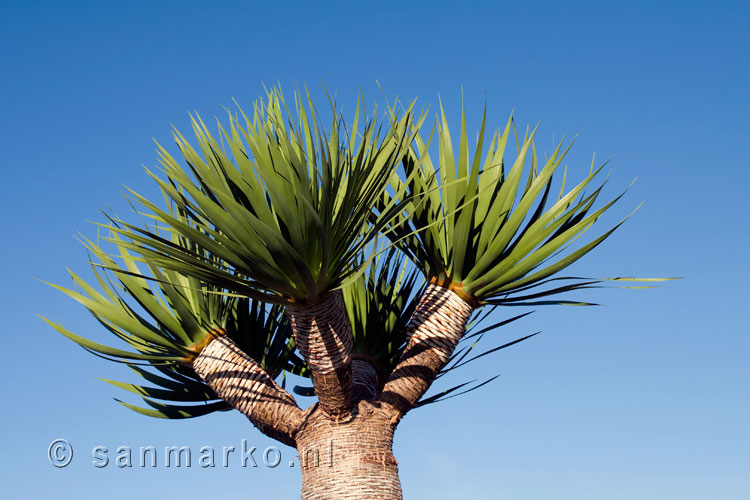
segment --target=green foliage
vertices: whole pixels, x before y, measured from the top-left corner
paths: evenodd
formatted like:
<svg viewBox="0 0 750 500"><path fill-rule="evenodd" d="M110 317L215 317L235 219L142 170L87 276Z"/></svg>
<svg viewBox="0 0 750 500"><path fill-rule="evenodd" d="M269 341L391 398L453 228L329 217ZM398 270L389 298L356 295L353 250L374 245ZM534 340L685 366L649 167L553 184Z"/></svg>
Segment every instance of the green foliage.
<svg viewBox="0 0 750 500"><path fill-rule="evenodd" d="M570 147L561 141L543 163L538 157L534 143L535 131L527 132L521 141L515 133L518 154L507 165L504 158L507 144L515 127L511 117L502 132L498 131L492 136L486 155L484 149L486 109L473 149L469 147L465 115L462 111L457 157L442 104L437 126L438 165L434 165L429 152L435 127L425 141L419 131L421 121L415 125L415 141L403 161L404 175L392 174L390 191L385 191L380 201L382 207L393 206L396 200L406 200L404 211L390 220L386 234L402 250L408 254L429 280L452 289L469 300L502 305L586 304L561 300L539 301L534 299L592 286L606 280L578 278L553 278L574 281L566 285L531 293L530 289L551 283L551 277L579 259L606 239L624 220L574 251L564 254L622 195L594 209L604 183L593 184L603 167L591 168L590 174L566 193L564 176L558 199L550 201L552 182ZM391 109L395 127L397 115ZM630 278L616 278L620 280L638 280Z"/></svg>
<svg viewBox="0 0 750 500"><path fill-rule="evenodd" d="M333 101L330 131L326 132L308 94L294 93L294 118L279 90L275 89L254 104L252 115L229 113L226 126L219 122L217 139L198 116L191 119L197 147L175 129L174 137L186 167L159 145L161 175L148 171L161 188L165 208L131 191L149 224L137 226L112 215L105 227L115 254L106 253L97 243L85 239L98 289L71 272L74 289L51 285L85 306L124 347L112 347L86 339L45 318L56 330L94 354L127 364L151 385L107 381L144 399L149 409L121 403L140 413L161 418L187 418L229 408L189 367L196 350L212 331L223 330L274 379L287 372L309 378L309 369L296 353L283 305L313 300L341 288L353 332L355 351L375 359L386 375L394 369L406 342L406 326L427 281L448 287L478 307L458 348L438 377L528 338L534 334L479 351L480 343L490 332L526 314L511 317L477 330L497 305L587 304L548 297L613 281L657 281L661 279L558 277L559 273L605 240L623 221L578 247L572 246L620 197L595 208L604 183L596 181L603 167L591 168L589 175L566 193L564 173L557 199L551 193L554 178L570 147L561 141L543 162L537 156L532 130L519 140L512 119L492 136L485 154L485 114L474 147L470 149L464 112L462 116L456 155L442 104L437 129L438 164L433 164L429 152L435 126L426 139L421 133L425 115L412 122L412 106L400 113L391 106L385 131L377 122L377 112L360 123L363 101L357 103L352 128L348 131ZM464 382L420 401L423 406L479 388L493 379ZM512 134L518 153L506 166L505 151ZM378 236L386 235L392 245L384 246ZM304 395L312 388L294 388Z"/></svg>
<svg viewBox="0 0 750 500"><path fill-rule="evenodd" d="M141 268L116 233L109 239L119 251L120 264L97 244L87 239L82 241L96 261L91 264L99 290L71 272L75 289L51 285L85 306L106 330L125 343L124 349L107 346L82 337L45 318L52 327L88 351L111 360L125 363L152 385L148 386L105 380L117 387L139 395L151 408L143 408L120 402L127 407L150 416L165 418L185 418L199 416L213 411L230 409L197 375L190 366L194 346L204 341L209 333L221 329L275 378L285 370L304 375L307 367L295 353L290 327L280 306L268 306L254 300L226 295L220 287L149 264L147 274ZM218 266L223 264L215 256L186 239L173 235L172 242L180 247L189 248ZM112 272L101 271L102 266Z"/></svg>
<svg viewBox="0 0 750 500"><path fill-rule="evenodd" d="M372 262L368 271L344 290L344 298L354 337L354 351L371 357L378 363L385 374L389 374L396 366L406 341L406 326L424 287L419 285L419 272L412 266L407 266L408 262L401 253L392 248L385 256Z"/></svg>
<svg viewBox="0 0 750 500"><path fill-rule="evenodd" d="M134 194L153 219L173 233L189 238L222 260L225 266L220 267L188 249L172 244L155 233L118 220L110 228L129 240L125 245L156 265L215 284L235 293L272 303L313 300L331 290L339 288L362 272L369 260L362 258L363 251L377 236L388 219L401 210L402 203L384 204L374 216L372 208L385 187L394 166L404 154L410 142L411 119L409 110L401 117L393 116L393 124L382 137L377 124L377 112L359 132L361 101L357 105L350 137L342 137L342 117L331 102L333 116L330 133L322 130L310 97L295 91L296 122L292 120L281 91L273 90L267 94L268 103L255 102L252 119L240 111L242 120L229 113L227 128L218 122L219 139L214 138L200 118L193 118L193 129L198 142L198 151L176 130L175 140L189 168L189 172L160 145L159 150L164 180L149 172L176 206L189 218L190 222L174 217L140 195Z"/></svg>

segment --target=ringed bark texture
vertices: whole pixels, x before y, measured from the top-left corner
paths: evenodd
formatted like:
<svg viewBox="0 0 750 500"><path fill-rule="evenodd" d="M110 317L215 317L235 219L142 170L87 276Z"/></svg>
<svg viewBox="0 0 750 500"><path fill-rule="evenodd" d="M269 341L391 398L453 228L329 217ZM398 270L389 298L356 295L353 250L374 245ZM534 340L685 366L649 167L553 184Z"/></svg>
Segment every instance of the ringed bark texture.
<svg viewBox="0 0 750 500"><path fill-rule="evenodd" d="M304 413L297 405L292 395L277 385L264 369L238 347L232 340L225 336L220 336L210 341L193 362L193 368L203 381L209 385L217 395L249 418L254 425L263 433L288 445L295 446L294 434L303 422Z"/></svg>
<svg viewBox="0 0 750 500"><path fill-rule="evenodd" d="M468 320L474 308L452 290L430 283L417 305L407 327L409 339L398 364L386 382L380 400L394 409L393 417L396 422L418 402L430 386L439 372L446 364L464 333Z"/></svg>
<svg viewBox="0 0 750 500"><path fill-rule="evenodd" d="M378 397L381 379L378 371L372 362L355 356L352 360L352 396L354 401L365 400L372 401Z"/></svg>
<svg viewBox="0 0 750 500"><path fill-rule="evenodd" d="M397 462L392 453L393 434L395 426L391 421L389 412L383 410L378 404L362 400L352 408L351 418L344 422L334 422L319 408L313 406L297 436L297 447L302 473L302 500L362 500L366 499L389 500L402 500L402 495Z"/></svg>
<svg viewBox="0 0 750 500"><path fill-rule="evenodd" d="M336 290L324 298L322 302L313 305L287 306L287 311L298 350L310 368L313 382L320 407L328 415L336 419L348 417L352 404L352 377L351 366L353 339L351 329L340 290Z"/></svg>

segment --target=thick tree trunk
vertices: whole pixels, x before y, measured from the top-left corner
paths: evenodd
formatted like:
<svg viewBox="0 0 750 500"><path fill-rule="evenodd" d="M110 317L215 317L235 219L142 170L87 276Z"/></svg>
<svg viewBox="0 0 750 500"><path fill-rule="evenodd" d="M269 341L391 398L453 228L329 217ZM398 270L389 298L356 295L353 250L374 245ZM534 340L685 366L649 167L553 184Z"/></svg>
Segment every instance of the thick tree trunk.
<svg viewBox="0 0 750 500"><path fill-rule="evenodd" d="M321 302L316 304L288 305L286 310L291 323L294 337L298 350L310 368L314 387L321 409L334 419L346 419L352 405L352 369L351 365L353 340L351 329L340 290L336 290L325 297Z"/></svg>
<svg viewBox="0 0 750 500"><path fill-rule="evenodd" d="M299 409L293 397L275 383L262 368L225 336L210 339L193 362L193 367L218 395L246 415L263 433L297 448L302 474L302 500L387 500L402 499L397 463L392 451L394 430L405 413L419 401L450 357L464 331L474 307L455 292L431 283L417 306L407 328L409 339L398 365L385 382L376 362L368 357L352 353L352 336L340 293L334 292L317 305L293 306L287 308L299 350L310 367L319 402L305 412Z"/></svg>
<svg viewBox="0 0 750 500"><path fill-rule="evenodd" d="M452 290L431 283L420 299L407 327L409 339L398 364L385 383L380 400L393 409L393 419L398 421L412 408L416 405L431 385L436 376L448 361L465 331L466 324L473 311L474 307Z"/></svg>
<svg viewBox="0 0 750 500"><path fill-rule="evenodd" d="M384 377L375 360L369 357L354 352L352 362L352 396L354 401L365 400L372 401L378 397Z"/></svg>
<svg viewBox="0 0 750 500"><path fill-rule="evenodd" d="M389 500L402 498L397 462L392 453L393 433L402 416L419 401L450 357L463 334L474 306L451 290L435 284L428 286L415 311L407 328L410 338L399 363L383 387L375 365L364 357L355 356L351 363L353 404L351 413L344 418L332 418L325 408L315 406L307 412L304 422L295 437L302 470L302 500L361 500L368 499Z"/></svg>
<svg viewBox="0 0 750 500"><path fill-rule="evenodd" d="M348 420L335 422L316 405L308 413L305 421L296 436L297 447L302 473L302 500L394 500L402 498L397 462L392 453L393 434L395 427L388 412L382 410L379 404L362 400L354 405Z"/></svg>
<svg viewBox="0 0 750 500"><path fill-rule="evenodd" d="M292 395L277 385L264 369L245 353L228 337L222 335L218 337L212 337L194 361L192 365L197 374L224 400L249 418L252 423L263 433L288 445L295 446L294 436L302 422L304 414L297 405Z"/></svg>

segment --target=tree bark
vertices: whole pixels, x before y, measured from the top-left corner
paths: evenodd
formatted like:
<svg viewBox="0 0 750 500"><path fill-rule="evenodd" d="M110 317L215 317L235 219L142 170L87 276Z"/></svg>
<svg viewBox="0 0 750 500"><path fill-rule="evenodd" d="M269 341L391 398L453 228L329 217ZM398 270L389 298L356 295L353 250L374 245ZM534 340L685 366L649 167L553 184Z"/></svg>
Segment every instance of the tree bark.
<svg viewBox="0 0 750 500"><path fill-rule="evenodd" d="M324 298L321 302L316 304L292 305L286 306L297 348L310 369L313 383L320 407L326 414L335 419L347 419L352 405L352 369L351 365L353 337L340 290L336 290Z"/></svg>
<svg viewBox="0 0 750 500"><path fill-rule="evenodd" d="M352 361L352 396L354 401L365 400L371 401L376 399L379 394L382 377L381 372L376 362L371 358L354 353Z"/></svg>
<svg viewBox="0 0 750 500"><path fill-rule="evenodd" d="M302 472L302 500L402 499L402 495L397 462L392 452L393 433L402 416L418 402L447 362L465 331L466 324L474 307L453 291L437 285L429 285L415 310L407 328L410 338L397 366L385 384L379 398L380 380L374 365L362 357L355 357L351 364L354 405L348 419L333 421L325 410L315 406L309 411L296 437Z"/></svg>
<svg viewBox="0 0 750 500"><path fill-rule="evenodd" d="M219 397L248 417L261 432L290 446L296 446L294 437L303 420L304 413L297 405L292 395L277 385L261 366L238 348L232 340L225 336L219 336L210 341L193 362L192 366L201 379L209 385Z"/></svg>
<svg viewBox="0 0 750 500"><path fill-rule="evenodd" d="M296 439L302 474L302 500L402 500L402 495L397 462L392 453L393 434L395 427L388 412L383 410L378 403L361 400L353 408L349 419L344 422L331 420L319 407L313 406L309 411Z"/></svg>
<svg viewBox="0 0 750 500"><path fill-rule="evenodd" d="M305 412L299 409L291 395L277 385L261 367L224 335L211 340L193 362L193 367L201 378L222 398L246 415L263 432L273 438L297 448L302 474L302 500L402 500L402 495L397 463L392 451L394 430L405 413L419 401L450 357L463 334L474 306L449 289L431 283L421 298L407 327L408 341L398 365L384 384L376 363L364 356L353 354L351 330L339 291L329 295L319 304L287 308L298 348L310 368L319 402Z"/></svg>
<svg viewBox="0 0 750 500"><path fill-rule="evenodd" d="M380 401L392 408L392 418L397 422L412 408L416 405L428 389L437 375L447 362L465 331L467 322L473 311L474 307L451 290L431 283L417 305L407 327L409 339L398 364L385 383Z"/></svg>

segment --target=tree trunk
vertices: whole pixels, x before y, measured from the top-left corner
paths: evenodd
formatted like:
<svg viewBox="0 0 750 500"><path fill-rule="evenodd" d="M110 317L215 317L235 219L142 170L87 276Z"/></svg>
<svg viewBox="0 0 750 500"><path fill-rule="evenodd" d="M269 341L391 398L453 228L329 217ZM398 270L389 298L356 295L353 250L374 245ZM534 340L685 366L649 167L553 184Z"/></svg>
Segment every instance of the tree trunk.
<svg viewBox="0 0 750 500"><path fill-rule="evenodd" d="M392 452L393 434L395 427L389 412L384 411L379 404L362 400L355 404L347 420L335 422L315 404L309 411L303 424L296 436L297 447L302 473L302 500L362 500L366 499L389 500L402 499L400 480L398 476L398 466Z"/></svg>
<svg viewBox="0 0 750 500"><path fill-rule="evenodd" d="M310 369L315 390L321 409L334 419L347 418L352 404L352 370L351 363L353 339L351 329L340 290L336 290L315 304L287 305L286 311L290 321L298 350Z"/></svg>
<svg viewBox="0 0 750 500"><path fill-rule="evenodd" d="M465 331L466 325L474 309L473 305L453 291L431 283L418 303L407 327L409 339L398 364L385 383L380 400L394 410L394 419L399 420L412 408L416 405L429 388L440 371L448 361Z"/></svg>
<svg viewBox="0 0 750 500"><path fill-rule="evenodd" d="M342 418L332 418L326 407L315 405L308 411L295 437L302 471L302 500L385 500L402 499L397 462L392 453L393 433L402 416L418 402L449 358L465 330L466 324L474 307L455 292L441 286L430 284L417 306L407 328L410 337L401 360L383 387L376 365L365 357L356 355L351 363L353 405L351 413Z"/></svg>
<svg viewBox="0 0 750 500"><path fill-rule="evenodd" d="M215 391L217 395L249 418L254 425L263 433L288 445L295 446L294 435L303 421L303 412L299 409L293 396L276 384L266 371L245 353L227 336L210 337L208 343L194 360L192 366L201 379Z"/></svg>
<svg viewBox="0 0 750 500"><path fill-rule="evenodd" d="M463 334L474 306L451 290L431 283L417 306L407 327L409 338L399 363L386 381L380 368L372 358L352 352L352 338L340 293L333 293L317 304L287 308L300 352L309 364L319 402L305 412L299 409L293 397L273 381L263 369L224 335L211 335L193 362L194 370L219 396L246 415L265 434L297 448L302 474L302 500L385 500L402 499L397 463L392 452L394 430L405 413L416 405L446 362Z"/></svg>

